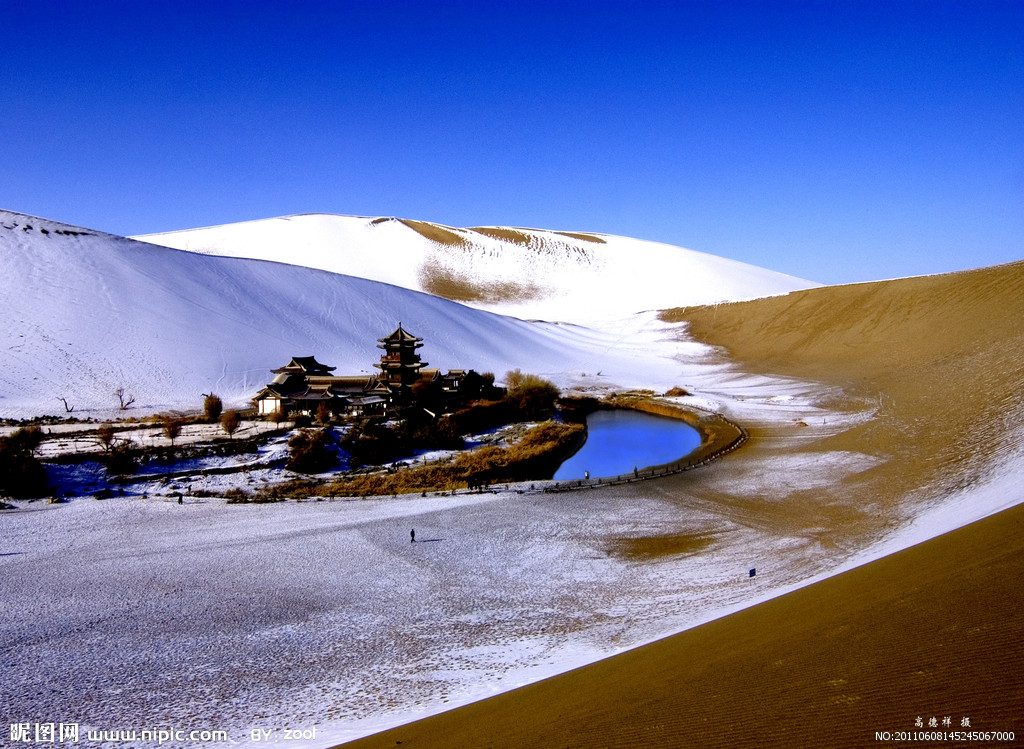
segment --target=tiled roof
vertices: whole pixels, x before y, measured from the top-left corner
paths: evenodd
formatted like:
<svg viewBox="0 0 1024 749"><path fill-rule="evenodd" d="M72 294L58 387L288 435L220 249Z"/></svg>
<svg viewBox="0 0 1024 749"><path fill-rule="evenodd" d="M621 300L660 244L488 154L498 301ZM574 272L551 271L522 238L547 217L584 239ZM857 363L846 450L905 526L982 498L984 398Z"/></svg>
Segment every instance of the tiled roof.
<svg viewBox="0 0 1024 749"><path fill-rule="evenodd" d="M413 335L404 330L400 322L399 325L393 333L384 338L378 339L379 343L398 342L418 342L423 340L423 339Z"/></svg>

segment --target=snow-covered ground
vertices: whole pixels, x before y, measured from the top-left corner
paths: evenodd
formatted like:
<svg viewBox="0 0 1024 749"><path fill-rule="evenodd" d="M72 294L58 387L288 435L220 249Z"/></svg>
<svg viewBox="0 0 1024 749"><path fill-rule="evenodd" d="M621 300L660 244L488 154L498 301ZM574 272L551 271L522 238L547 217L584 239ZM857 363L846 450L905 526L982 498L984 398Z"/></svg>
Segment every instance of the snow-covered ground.
<svg viewBox="0 0 1024 749"><path fill-rule="evenodd" d="M987 515L1006 504L1002 474L956 498L956 512L936 511L872 548L844 550L737 521L697 498L708 487L768 496L764 482L777 475L804 485L863 470L872 459L838 452L778 470L771 457L742 451L729 459L737 470L694 472L646 484L554 495L525 492L367 500L329 500L234 506L217 499L186 498L184 505L155 492L146 498L79 499L63 505L19 502L20 510L2 515L0 629L9 645L4 657L4 700L14 721L63 722L110 729L150 726L228 731L230 745L249 745L253 729L316 729L316 739L296 745L325 746L524 684L709 620ZM770 381L717 395L740 403L763 423L785 424L801 411L819 437L837 428L830 413L790 390L781 398L765 397ZM711 544L691 554L643 560L616 555L613 541L682 527Z"/></svg>
<svg viewBox="0 0 1024 749"><path fill-rule="evenodd" d="M189 497L179 506L174 498L182 487L140 485L129 497L100 501L84 498L62 505L19 503L23 510L5 515L2 595L12 603L0 617L0 630L14 632L25 619L44 622L9 663L12 713L32 722L56 714L96 728L132 727L144 720L166 726L227 730L231 744L250 744L253 729L315 729L317 738L301 746L326 746L539 679L686 628L788 589L838 566L845 557L806 538L789 538L749 526L692 500L689 486L717 479L697 472L643 485L556 495L526 492L352 501L342 499L253 506ZM697 393L677 400L765 423L787 424L800 417L817 437L847 428L866 416L865 411L841 414L819 404L830 393L798 381L731 374L691 344L675 342L675 329L648 322L644 336L638 331L628 339L659 355L664 379ZM698 553L650 561L615 555L614 539L654 534L680 527L712 542ZM822 481L866 468L868 456L833 453L816 462L787 466L788 481ZM733 492L742 483L754 495L775 475L766 458L741 454L733 476L723 479ZM34 695L26 686L41 678L57 687ZM226 477L207 477L201 488L210 490ZM271 478L257 471L242 479L257 483ZM614 348L603 359L614 366Z"/></svg>
<svg viewBox="0 0 1024 749"><path fill-rule="evenodd" d="M799 448L870 419L875 403L837 410L835 393L810 382L737 373L647 309L798 289L795 280L674 248L609 237L602 243L549 232L525 245L490 244L487 235L472 236L456 255L399 222L337 217L296 217L256 223L238 246L219 242L226 233L188 233L191 250L267 257L259 261L184 252L0 211L0 352L0 417L63 413L62 396L83 416L117 417L114 389L124 387L137 397L136 413L199 407L202 392L217 391L229 405L243 405L291 355L312 355L344 372L370 371L379 354L375 343L399 322L424 339L423 358L435 366L496 372L519 367L581 392L681 386L693 395L679 399L779 435L780 450L743 449L714 467L637 485L553 495L529 492L228 506L222 499L187 497L180 506L168 485L102 501L85 496L67 503L23 502L0 516L0 636L4 643L0 697L7 722L64 723L103 729L177 728L228 731L229 745L250 744L253 729L316 729L316 739L289 743L316 748L492 694L681 630L996 511L1003 505L998 475L952 499L956 512L936 510L874 546L837 546L754 522L706 498L718 492L763 503L793 487L836 485L876 464L880 457L838 450L802 453ZM421 293L422 269L440 264L450 272L528 286L532 277L555 285L529 302L488 302L475 309ZM681 529L709 542L692 553L651 559L620 554L619 541ZM349 276L280 263L285 245L293 262L345 270ZM507 304L521 317L569 321L536 323L492 313ZM286 244L286 228L298 225L313 239ZM345 250L326 258L316 231ZM218 492L232 485L210 476L201 487ZM154 746L140 742L107 742L107 746ZM641 275L619 264L625 256ZM253 470L255 483L272 478Z"/></svg>

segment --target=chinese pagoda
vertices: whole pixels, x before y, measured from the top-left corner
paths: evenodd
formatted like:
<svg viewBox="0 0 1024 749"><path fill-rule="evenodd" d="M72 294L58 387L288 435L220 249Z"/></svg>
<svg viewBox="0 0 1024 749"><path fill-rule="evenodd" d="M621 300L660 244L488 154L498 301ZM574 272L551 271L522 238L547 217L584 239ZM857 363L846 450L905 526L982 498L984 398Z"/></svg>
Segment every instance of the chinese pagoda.
<svg viewBox="0 0 1024 749"><path fill-rule="evenodd" d="M427 362L421 362L417 349L422 348L422 338L414 336L403 329L400 322L397 329L388 336L378 340L378 348L384 349L380 362L374 366L381 370L381 378L401 400L406 400L410 393L410 387L421 379L420 369L426 366Z"/></svg>

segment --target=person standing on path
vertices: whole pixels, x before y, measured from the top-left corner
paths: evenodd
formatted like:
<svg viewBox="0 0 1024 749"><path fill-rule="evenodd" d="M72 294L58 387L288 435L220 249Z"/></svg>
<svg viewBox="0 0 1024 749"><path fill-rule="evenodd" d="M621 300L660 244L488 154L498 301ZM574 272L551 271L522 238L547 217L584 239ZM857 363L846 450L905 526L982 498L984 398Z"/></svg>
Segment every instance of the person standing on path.
<svg viewBox="0 0 1024 749"><path fill-rule="evenodd" d="M410 537L410 542L413 543L415 542L415 530L411 528Z"/></svg>

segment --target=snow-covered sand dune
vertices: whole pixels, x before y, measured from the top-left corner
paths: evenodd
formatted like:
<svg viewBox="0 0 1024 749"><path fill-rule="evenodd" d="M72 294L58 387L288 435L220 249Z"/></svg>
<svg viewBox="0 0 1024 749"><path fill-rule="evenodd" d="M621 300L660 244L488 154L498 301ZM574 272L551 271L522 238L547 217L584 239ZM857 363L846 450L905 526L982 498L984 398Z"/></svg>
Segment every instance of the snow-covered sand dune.
<svg viewBox="0 0 1024 749"><path fill-rule="evenodd" d="M420 221L318 214L309 214L135 237L148 242L202 253L288 262L380 281L465 302L474 307L521 317L565 321L589 326L644 311L688 304L701 304L778 294L819 284L739 262L665 244L611 235L500 227L456 228Z"/></svg>
<svg viewBox="0 0 1024 749"><path fill-rule="evenodd" d="M201 393L215 391L232 405L244 405L271 376L268 371L296 355L312 355L346 373L372 372L379 355L375 340L391 332L399 322L424 339L423 359L440 368L472 368L502 375L512 367L544 374L564 386L632 386L665 384L679 368L670 358L679 354L682 345L672 342L658 351L648 345L671 326L654 323L652 314L620 321L613 332L603 333L574 326L527 322L482 311L430 295L386 283L282 263L211 256L175 250L21 214L0 212L0 313L5 321L0 336L5 365L0 368L0 416L21 417L64 412L60 397L76 408L76 415L99 415L119 406L114 391L122 387L136 398L135 412L199 406Z"/></svg>

